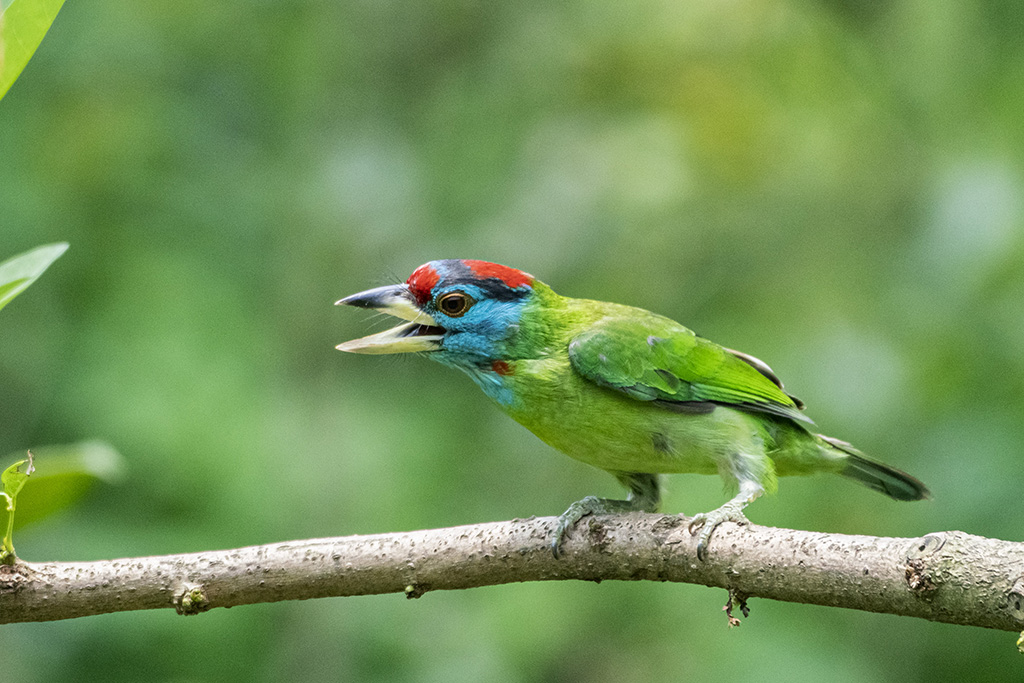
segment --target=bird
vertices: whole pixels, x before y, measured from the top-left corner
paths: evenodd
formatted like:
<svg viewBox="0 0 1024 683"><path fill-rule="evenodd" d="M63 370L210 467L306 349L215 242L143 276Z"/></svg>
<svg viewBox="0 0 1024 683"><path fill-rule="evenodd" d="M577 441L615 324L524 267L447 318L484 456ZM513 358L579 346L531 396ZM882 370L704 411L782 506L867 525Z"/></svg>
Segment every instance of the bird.
<svg viewBox="0 0 1024 683"><path fill-rule="evenodd" d="M767 364L753 356L718 345L670 319L644 309L614 303L565 297L525 271L481 260L449 259L425 262L403 283L378 287L342 298L335 304L379 311L405 321L396 327L337 345L337 350L363 354L417 353L467 374L503 411L559 452L612 474L629 492L624 500L585 496L560 515L550 542L556 559L575 524L586 515L657 511L661 500L661 475L676 473L719 474L735 495L717 509L692 516L688 529L697 539L697 557L707 560L713 530L723 522L748 523L743 509L763 494L776 492L778 476L833 472L903 502L931 497L925 485L910 475L866 456L847 442L816 433L800 399L794 398Z"/></svg>

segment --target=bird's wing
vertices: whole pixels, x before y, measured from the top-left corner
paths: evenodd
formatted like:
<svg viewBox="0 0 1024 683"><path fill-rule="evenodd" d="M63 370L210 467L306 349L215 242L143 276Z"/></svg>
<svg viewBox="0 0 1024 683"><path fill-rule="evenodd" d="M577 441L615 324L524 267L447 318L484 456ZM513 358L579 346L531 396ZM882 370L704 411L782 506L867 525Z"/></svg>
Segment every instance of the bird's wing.
<svg viewBox="0 0 1024 683"><path fill-rule="evenodd" d="M610 317L597 322L570 342L568 351L572 367L586 379L599 385L620 391L637 400L653 402L663 407L681 412L708 412L718 404L743 410L766 413L810 423L810 419L801 413L802 403L785 393L781 383L768 366L758 359L720 346L698 336L690 330L668 319L651 314L650 318Z"/></svg>

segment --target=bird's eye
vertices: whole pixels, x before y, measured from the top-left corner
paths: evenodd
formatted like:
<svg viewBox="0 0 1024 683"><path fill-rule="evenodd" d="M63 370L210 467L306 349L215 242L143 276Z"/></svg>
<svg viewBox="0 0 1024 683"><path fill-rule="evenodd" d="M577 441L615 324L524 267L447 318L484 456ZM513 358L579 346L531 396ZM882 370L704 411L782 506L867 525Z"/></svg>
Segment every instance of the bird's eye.
<svg viewBox="0 0 1024 683"><path fill-rule="evenodd" d="M449 317L459 317L466 313L475 302L474 299L465 293L456 291L448 293L440 297L437 302L437 308Z"/></svg>

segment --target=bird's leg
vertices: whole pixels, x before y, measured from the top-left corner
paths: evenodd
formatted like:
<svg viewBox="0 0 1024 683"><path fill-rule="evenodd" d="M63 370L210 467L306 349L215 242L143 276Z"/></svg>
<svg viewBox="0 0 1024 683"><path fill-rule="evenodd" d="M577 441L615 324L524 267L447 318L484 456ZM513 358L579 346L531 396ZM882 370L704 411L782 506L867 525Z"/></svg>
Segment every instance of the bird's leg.
<svg viewBox="0 0 1024 683"><path fill-rule="evenodd" d="M715 528L723 522L730 521L740 524L750 523L742 511L746 506L764 493L764 487L758 482L752 479L742 479L740 483L740 491L736 496L718 508L706 513L701 513L694 516L689 526L690 535L698 535L698 543L697 554L699 560L704 561L707 557L709 540Z"/></svg>
<svg viewBox="0 0 1024 683"><path fill-rule="evenodd" d="M559 516L551 548L556 559L561 555L561 546L568 531L583 517L589 514L598 514L621 513L636 511L655 512L660 502L660 492L658 475L645 473L615 473L616 478L631 490L626 500L610 499L588 496L574 503L563 513Z"/></svg>

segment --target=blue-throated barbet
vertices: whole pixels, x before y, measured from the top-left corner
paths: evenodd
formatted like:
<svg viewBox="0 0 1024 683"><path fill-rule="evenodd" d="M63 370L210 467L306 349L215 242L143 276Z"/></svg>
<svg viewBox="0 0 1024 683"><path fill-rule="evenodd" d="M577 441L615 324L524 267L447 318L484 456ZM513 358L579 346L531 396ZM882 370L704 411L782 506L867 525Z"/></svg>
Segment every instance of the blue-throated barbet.
<svg viewBox="0 0 1024 683"><path fill-rule="evenodd" d="M626 501L589 496L571 505L561 516L551 545L557 557L565 533L585 514L655 510L658 506L660 473L717 473L739 490L736 496L714 511L695 515L689 529L698 535L698 557L705 559L712 530L724 521L747 522L742 509L766 491L775 491L777 476L835 472L898 500L918 500L929 496L925 485L908 474L869 458L845 442L814 433L799 400L787 394L774 372L758 358L711 343L675 321L642 309L617 304L563 297L528 273L480 260L435 260L416 269L406 283L376 288L341 299L336 303L377 310L408 321L392 329L341 344L339 350L369 354L418 353L467 373L504 411L550 445L573 458L610 472L630 491Z"/></svg>

